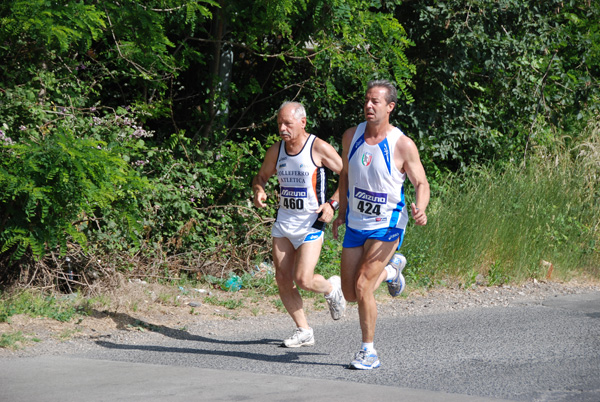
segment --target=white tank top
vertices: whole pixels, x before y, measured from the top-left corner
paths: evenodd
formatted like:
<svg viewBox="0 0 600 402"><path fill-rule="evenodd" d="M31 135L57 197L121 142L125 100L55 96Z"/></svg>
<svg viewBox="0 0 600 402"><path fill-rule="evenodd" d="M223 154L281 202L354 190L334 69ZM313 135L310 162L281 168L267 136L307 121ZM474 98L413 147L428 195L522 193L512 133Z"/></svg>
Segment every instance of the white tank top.
<svg viewBox="0 0 600 402"><path fill-rule="evenodd" d="M391 227L405 229L408 219L408 214L405 201L403 184L407 175L399 171L394 162L394 150L398 139L404 134L397 128L387 135L386 139L375 145L368 145L365 141L364 134L366 123L364 122L358 125L350 146L348 157L349 161L348 174L348 206L346 220L346 226L356 230L372 230Z"/></svg>
<svg viewBox="0 0 600 402"><path fill-rule="evenodd" d="M324 222L318 221L319 215L315 212L321 204L325 203L326 184L325 169L316 165L312 157L312 149L316 136L311 134L298 154L289 156L285 148L285 142L281 140L276 168L280 191L280 201L276 221L285 225L291 230L303 230L313 227L320 230L324 229Z"/></svg>

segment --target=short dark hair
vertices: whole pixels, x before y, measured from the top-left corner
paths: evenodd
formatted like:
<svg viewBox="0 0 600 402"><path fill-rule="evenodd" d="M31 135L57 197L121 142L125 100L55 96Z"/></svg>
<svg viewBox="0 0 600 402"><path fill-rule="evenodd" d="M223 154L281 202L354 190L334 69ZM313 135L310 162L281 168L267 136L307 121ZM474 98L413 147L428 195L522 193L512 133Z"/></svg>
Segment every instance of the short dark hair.
<svg viewBox="0 0 600 402"><path fill-rule="evenodd" d="M367 87L367 91L374 87L382 87L387 89L387 93L386 100L389 103L393 102L397 105L397 91L394 85L390 81L386 80L373 80L368 82Z"/></svg>

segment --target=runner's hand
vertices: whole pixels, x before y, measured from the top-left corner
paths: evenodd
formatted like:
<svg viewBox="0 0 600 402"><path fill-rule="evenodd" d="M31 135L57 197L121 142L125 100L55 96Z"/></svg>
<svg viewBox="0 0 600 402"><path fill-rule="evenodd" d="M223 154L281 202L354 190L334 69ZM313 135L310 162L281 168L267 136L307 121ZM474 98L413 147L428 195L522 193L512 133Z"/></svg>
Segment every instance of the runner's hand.
<svg viewBox="0 0 600 402"><path fill-rule="evenodd" d="M424 211L416 207L415 203L411 203L411 208L412 216L415 221L415 225L423 226L427 224L427 216Z"/></svg>
<svg viewBox="0 0 600 402"><path fill-rule="evenodd" d="M338 239L338 227L345 224L345 217L340 214L338 214L338 216L333 222L332 228L332 232L334 239Z"/></svg>
<svg viewBox="0 0 600 402"><path fill-rule="evenodd" d="M254 205L258 208L262 208L266 207L265 200L266 202L267 197L266 193L263 191L257 191L254 195L254 201L253 199Z"/></svg>
<svg viewBox="0 0 600 402"><path fill-rule="evenodd" d="M323 222L328 223L332 220L335 214L335 212L332 206L327 202L322 204L321 204L317 210L316 211L317 214L322 213L318 220Z"/></svg>

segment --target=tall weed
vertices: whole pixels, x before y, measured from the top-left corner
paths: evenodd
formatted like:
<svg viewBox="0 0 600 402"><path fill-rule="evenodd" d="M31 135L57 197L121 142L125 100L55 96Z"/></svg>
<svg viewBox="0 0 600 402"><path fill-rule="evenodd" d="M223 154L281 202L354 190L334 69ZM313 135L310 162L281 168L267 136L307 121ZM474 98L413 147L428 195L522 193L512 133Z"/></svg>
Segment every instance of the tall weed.
<svg viewBox="0 0 600 402"><path fill-rule="evenodd" d="M551 275L563 279L582 274L600 278L600 202L600 188L598 181L600 170L600 119L593 119L577 139L565 137L550 146L539 147L525 166L515 163L502 168L484 167L473 169L466 175L450 177L444 184L442 195L434 195L429 212L428 226L408 228L404 249L409 261L406 277L422 285L429 286L448 277L461 278L463 283L469 283L473 273L484 275L489 284L499 284L531 278L541 278ZM548 271L551 263L554 271Z"/></svg>

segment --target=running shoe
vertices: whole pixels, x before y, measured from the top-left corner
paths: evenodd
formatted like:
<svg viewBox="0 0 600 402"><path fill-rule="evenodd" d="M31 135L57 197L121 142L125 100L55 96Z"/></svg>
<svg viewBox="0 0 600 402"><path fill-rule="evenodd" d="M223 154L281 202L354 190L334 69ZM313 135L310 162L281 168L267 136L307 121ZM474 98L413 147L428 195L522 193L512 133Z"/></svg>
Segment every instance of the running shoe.
<svg viewBox="0 0 600 402"><path fill-rule="evenodd" d="M380 362L378 358L376 350L373 350L369 352L363 349L356 353L354 360L349 364L349 368L354 369L365 370L369 370L380 367Z"/></svg>
<svg viewBox="0 0 600 402"><path fill-rule="evenodd" d="M293 348L305 346L313 346L315 342L314 339L313 329L311 328L307 329L303 329L298 327L290 338L285 339L282 344L283 347Z"/></svg>
<svg viewBox="0 0 600 402"><path fill-rule="evenodd" d="M329 296L325 296L331 315L334 320L339 320L344 314L346 307L346 303L341 287L341 278L338 276L333 276L328 279L334 289Z"/></svg>
<svg viewBox="0 0 600 402"><path fill-rule="evenodd" d="M405 279L403 275L402 276L402 271L406 265L407 261L405 257L401 253L396 253L392 258L387 266L393 266L396 270L396 275L391 280L387 281L387 284L389 293L392 297L396 297L401 294L405 287Z"/></svg>

